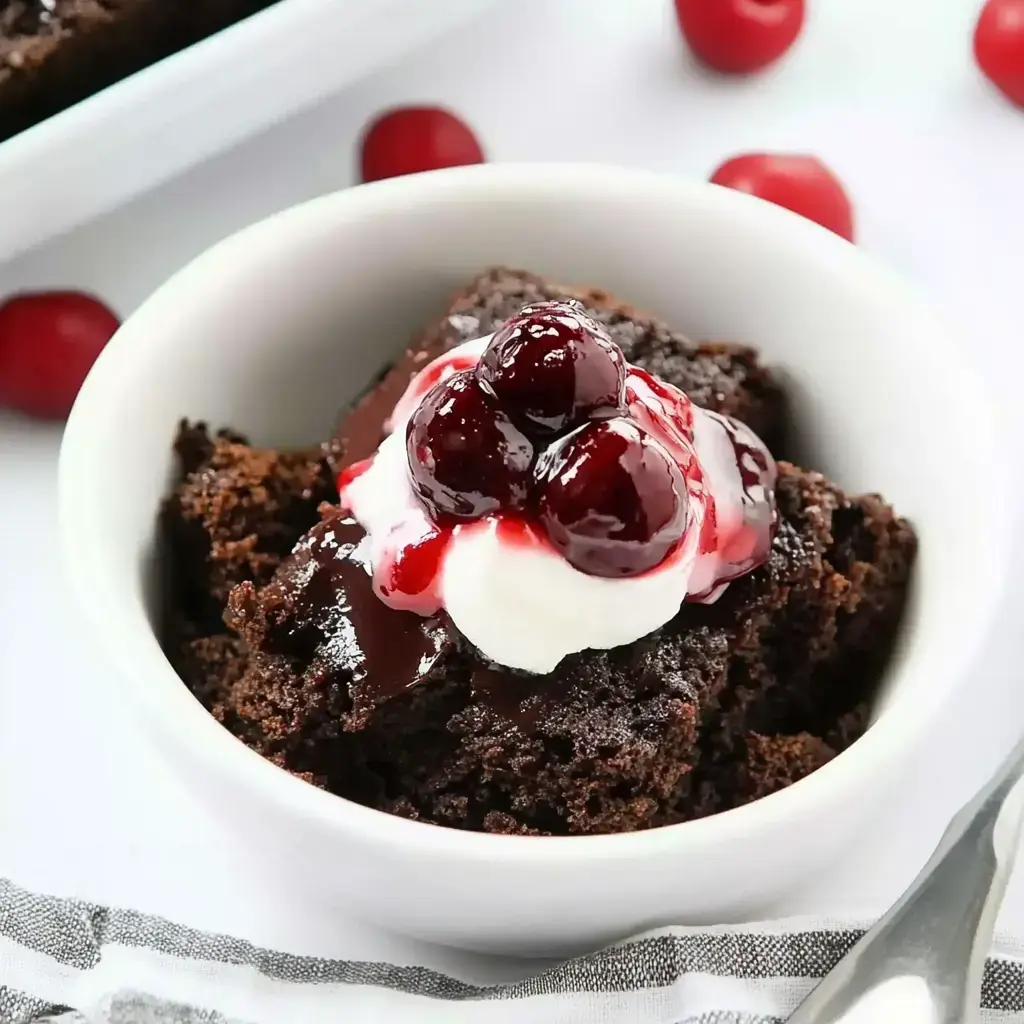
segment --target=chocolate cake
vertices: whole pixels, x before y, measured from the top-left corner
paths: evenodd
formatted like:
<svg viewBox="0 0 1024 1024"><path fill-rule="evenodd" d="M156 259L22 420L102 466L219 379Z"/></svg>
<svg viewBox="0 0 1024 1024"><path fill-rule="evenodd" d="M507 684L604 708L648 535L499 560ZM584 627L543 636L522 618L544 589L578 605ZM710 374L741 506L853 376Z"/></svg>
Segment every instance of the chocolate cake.
<svg viewBox="0 0 1024 1024"><path fill-rule="evenodd" d="M126 77L265 8L278 0L0 0L0 142Z"/></svg>
<svg viewBox="0 0 1024 1024"><path fill-rule="evenodd" d="M173 572L168 601L167 652L193 694L233 733L276 764L326 789L383 811L452 827L529 835L619 832L684 821L756 800L811 773L855 740L865 728L872 690L892 650L916 547L913 531L878 496L848 496L823 476L780 461L776 492L778 522L767 563L730 585L715 604L686 603L666 625L630 645L570 654L545 676L490 665L443 614L425 617L389 608L375 596L362 562L362 528L332 504L334 472L377 448L385 421L412 375L434 356L458 343L490 332L525 304L572 295L603 323L630 362L685 390L697 404L747 422L779 452L786 435L785 406L778 383L749 347L695 343L602 291L570 289L525 273L493 269L474 282L342 419L335 442L322 452L280 453L250 447L235 435L209 437L202 425L184 425L178 443L183 479L164 510L165 539Z"/></svg>

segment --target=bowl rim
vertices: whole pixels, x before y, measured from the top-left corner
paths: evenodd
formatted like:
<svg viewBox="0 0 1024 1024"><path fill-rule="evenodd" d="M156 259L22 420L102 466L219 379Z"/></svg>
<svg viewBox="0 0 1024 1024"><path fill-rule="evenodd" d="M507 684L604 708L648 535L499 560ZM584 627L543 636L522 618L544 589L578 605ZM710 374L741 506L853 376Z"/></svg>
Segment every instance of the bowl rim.
<svg viewBox="0 0 1024 1024"><path fill-rule="evenodd" d="M328 194L287 209L244 228L212 246L174 274L130 316L88 376L66 426L59 460L58 513L61 544L73 591L122 688L142 702L151 727L183 757L186 746L205 770L255 792L279 816L315 821L319 827L398 850L508 865L560 865L627 860L666 848L709 849L734 839L747 839L782 819L798 820L854 795L866 780L883 778L907 741L925 734L983 643L1008 577L1005 558L1011 521L1005 466L995 410L941 321L896 278L862 251L817 225L766 202L710 184L653 171L583 163L515 163L455 168L382 181ZM895 701L849 749L797 783L746 805L703 818L639 832L605 835L527 837L467 831L402 818L358 804L306 783L263 758L219 724L191 694L167 660L153 629L125 638L124 623L111 615L101 580L105 567L93 544L82 542L83 500L89 503L91 466L104 457L101 426L114 412L123 367L138 348L127 341L180 306L192 286L206 278L212 266L244 256L252 241L268 234L298 239L330 210L333 222L343 218L338 209L364 216L439 198L471 195L494 202L579 192L583 189L609 199L615 192L652 195L674 205L711 204L742 218L753 218L799 245L812 247L817 261L862 282L866 290L934 325L935 353L947 376L954 374L984 461L994 470L986 475L988 521L975 550L989 584L965 629L956 654L921 702ZM129 685L141 676L149 680L146 686Z"/></svg>

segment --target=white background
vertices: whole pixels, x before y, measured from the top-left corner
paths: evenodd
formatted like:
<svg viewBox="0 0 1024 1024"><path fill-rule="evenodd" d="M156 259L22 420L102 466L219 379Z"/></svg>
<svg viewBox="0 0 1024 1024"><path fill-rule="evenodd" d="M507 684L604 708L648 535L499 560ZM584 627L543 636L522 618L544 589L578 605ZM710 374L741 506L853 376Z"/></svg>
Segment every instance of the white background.
<svg viewBox="0 0 1024 1024"><path fill-rule="evenodd" d="M67 286L94 289L126 314L168 273L219 236L275 209L352 182L358 128L381 107L400 102L444 102L474 124L492 160L581 159L634 164L702 178L734 152L757 148L800 150L819 154L843 177L856 204L861 245L911 278L954 322L1003 415L1013 455L1008 474L1024 466L1021 329L1024 282L1024 116L985 88L972 66L969 40L978 0L810 0L812 19L796 50L780 68L754 80L722 80L698 72L680 46L668 0L509 0L437 44L91 225L0 268L0 295L20 287ZM244 849L155 763L118 709L100 698L102 665L95 659L64 592L55 540L55 465L60 429L0 416L0 872L31 888L135 907L295 952L424 963L483 979L521 973L525 967L420 946L350 921L262 866L259 849ZM1024 682L1018 653L1024 592L1024 551L1006 552L1020 570L987 655L964 684L910 775L890 781L886 812L842 861L777 910L874 915L896 896L927 856L951 814L1024 728ZM1024 877L1017 877L1005 904L1002 926L1024 934ZM986 481L964 476L964 501L986 501Z"/></svg>

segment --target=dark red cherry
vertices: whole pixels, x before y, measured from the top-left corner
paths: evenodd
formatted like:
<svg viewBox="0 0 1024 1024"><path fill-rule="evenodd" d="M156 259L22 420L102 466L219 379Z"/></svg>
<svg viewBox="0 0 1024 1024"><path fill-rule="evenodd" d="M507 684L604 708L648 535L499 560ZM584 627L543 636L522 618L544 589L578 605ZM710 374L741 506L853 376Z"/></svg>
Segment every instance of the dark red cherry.
<svg viewBox="0 0 1024 1024"><path fill-rule="evenodd" d="M482 148L471 128L453 113L442 108L429 106L410 106L391 109L378 116L364 132L360 149L361 179L366 182L443 168L483 163L485 159Z"/></svg>
<svg viewBox="0 0 1024 1024"><path fill-rule="evenodd" d="M551 447L537 463L537 515L553 544L575 568L594 576L619 577L636 575L657 566L683 537L687 518L687 489L681 470L650 434L628 419L616 418L588 423Z"/></svg>
<svg viewBox="0 0 1024 1024"><path fill-rule="evenodd" d="M119 326L118 317L93 296L73 291L54 291L16 295L0 304L0 403L33 416L62 419L68 415L83 381L100 353Z"/></svg>
<svg viewBox="0 0 1024 1024"><path fill-rule="evenodd" d="M435 519L446 515L461 519L470 519L522 503L530 487L534 448L528 438L515 426L493 397L481 387L472 369L456 373L433 387L419 404L407 427L407 452L413 486Z"/></svg>
<svg viewBox="0 0 1024 1024"><path fill-rule="evenodd" d="M614 416L624 412L625 363L621 351L601 326L576 302L549 302L527 307L497 330L477 365L477 375L483 386L497 397L503 408L528 432L548 436L568 430L589 418Z"/></svg>
<svg viewBox="0 0 1024 1024"><path fill-rule="evenodd" d="M783 207L817 223L849 241L854 240L854 217L851 203L841 182L823 162L814 157L796 154L747 153L731 158L717 168L710 179L712 183L750 194Z"/></svg>
<svg viewBox="0 0 1024 1024"><path fill-rule="evenodd" d="M676 17L684 36L696 56L706 65L722 73L745 74L760 70L780 58L795 42L805 21L805 0L675 0Z"/></svg>
<svg viewBox="0 0 1024 1024"><path fill-rule="evenodd" d="M982 9L976 25L974 37L974 52L977 63L986 76L1006 97L1019 106L1024 107L1024 0L987 0Z"/></svg>

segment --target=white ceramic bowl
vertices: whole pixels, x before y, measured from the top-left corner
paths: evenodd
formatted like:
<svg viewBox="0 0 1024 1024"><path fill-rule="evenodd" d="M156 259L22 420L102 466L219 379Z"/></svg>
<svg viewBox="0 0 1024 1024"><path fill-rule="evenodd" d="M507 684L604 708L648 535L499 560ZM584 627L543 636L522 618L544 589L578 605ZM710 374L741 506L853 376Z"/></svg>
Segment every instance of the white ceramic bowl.
<svg viewBox="0 0 1024 1024"><path fill-rule="evenodd" d="M657 923L736 920L774 910L787 890L829 861L899 784L901 769L927 742L930 723L979 644L1002 585L999 554L1008 536L1004 465L986 406L942 325L856 248L783 210L716 187L643 172L582 165L500 165L445 171L354 188L284 212L221 243L171 279L121 328L86 383L66 429L61 465L61 512L65 554L83 610L110 658L111 699L127 701L166 762L246 838L253 853L287 860L319 897L393 930L445 943L505 952L550 953L585 947ZM471 275L491 264L507 264L609 289L697 337L731 338L754 344L785 373L808 464L827 471L849 490L880 490L917 525L921 548L906 629L873 727L852 748L808 779L752 805L704 820L637 834L578 838L510 838L460 832L391 817L317 790L259 758L209 717L169 667L154 632L153 554L155 514L172 478L170 443L181 415L237 427L261 443L313 443L327 436L337 413Z"/></svg>

